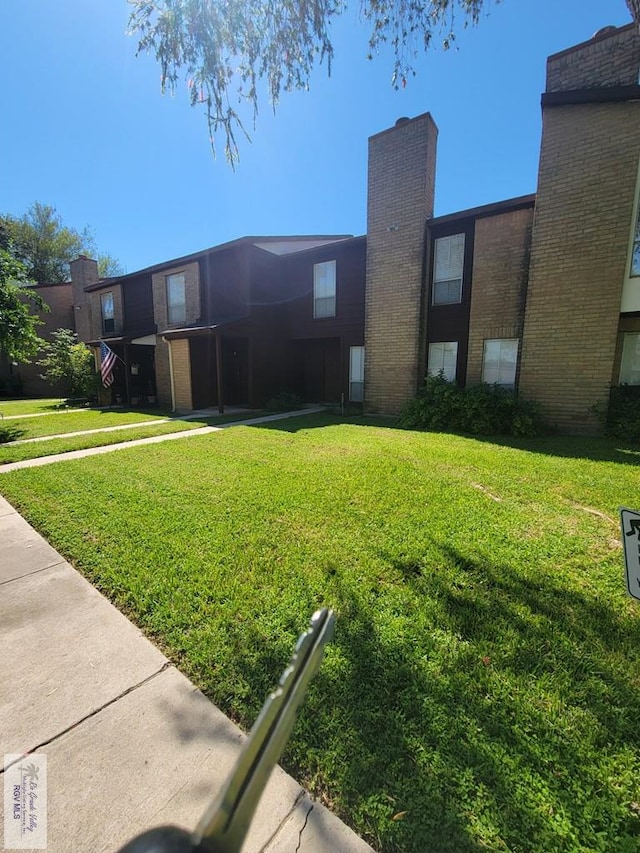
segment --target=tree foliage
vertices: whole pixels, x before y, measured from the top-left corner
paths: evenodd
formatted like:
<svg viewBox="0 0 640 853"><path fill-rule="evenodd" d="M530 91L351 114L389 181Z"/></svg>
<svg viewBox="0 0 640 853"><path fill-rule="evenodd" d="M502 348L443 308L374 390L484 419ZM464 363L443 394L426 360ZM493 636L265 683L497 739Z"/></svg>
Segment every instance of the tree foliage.
<svg viewBox="0 0 640 853"><path fill-rule="evenodd" d="M43 355L37 364L44 370L40 377L51 384L61 386L70 397L83 397L92 398L97 395L98 387L98 379L94 367L94 357L89 347L77 341L77 335L69 329L59 329L51 333L51 340L44 343L42 347Z"/></svg>
<svg viewBox="0 0 640 853"><path fill-rule="evenodd" d="M133 7L129 23L130 31L138 37L138 51L152 52L160 64L162 90L175 90L182 74L186 77L191 105L202 104L206 110L212 146L216 132L224 134L226 157L233 166L238 158L237 131L247 134L237 107L247 101L253 109L254 124L258 109L260 84L265 84L270 102L275 108L282 92L309 88L311 74L316 65L326 62L329 75L334 51L330 35L331 22L351 7L349 0L227 0L223 3L213 0L128 0ZM431 46L434 36L440 36L443 48L447 49L455 39L455 29L477 23L489 3L484 0L360 0L360 16L370 27L368 58L372 58L385 43L391 46L393 53L392 84L397 88L405 85L409 77L415 75L414 62L419 53ZM626 0L633 19L640 23L640 0Z"/></svg>
<svg viewBox="0 0 640 853"><path fill-rule="evenodd" d="M213 0L129 0L133 8L129 21L130 31L139 37L138 51L152 51L160 64L162 89L174 91L182 73L186 75L191 105L205 105L212 142L215 133L222 130L226 139L225 149L228 160L234 165L238 155L236 131L246 132L236 105L248 101L253 109L254 121L258 111L260 82L265 81L270 102L275 107L282 92L309 88L311 74L316 65L326 62L329 75L334 51L329 32L332 21L347 9L347 0L228 0L224 4ZM465 24L477 22L484 0L362 0L360 14L371 27L368 50L370 59L385 42L391 43L395 56L392 80L397 88L413 71L413 63L418 51L430 45L434 32L444 30L443 43L447 47L454 38L453 28L456 14L461 14Z"/></svg>
<svg viewBox="0 0 640 853"><path fill-rule="evenodd" d="M8 214L0 218L0 227L10 238L13 248L13 253L23 261L26 267L28 277L40 284L50 284L63 282L69 280L69 262L81 254L97 257L104 270L104 275L121 275L122 269L116 260L110 256L98 254L92 232L86 227L81 231L65 226L55 208L35 201L23 216L17 217Z"/></svg>
<svg viewBox="0 0 640 853"><path fill-rule="evenodd" d="M0 248L0 354L11 362L16 361L26 362L35 355L42 343L36 332L36 328L41 322L37 315L32 313L31 309L47 310L46 305L35 290L29 287L29 281L25 265L6 248Z"/></svg>

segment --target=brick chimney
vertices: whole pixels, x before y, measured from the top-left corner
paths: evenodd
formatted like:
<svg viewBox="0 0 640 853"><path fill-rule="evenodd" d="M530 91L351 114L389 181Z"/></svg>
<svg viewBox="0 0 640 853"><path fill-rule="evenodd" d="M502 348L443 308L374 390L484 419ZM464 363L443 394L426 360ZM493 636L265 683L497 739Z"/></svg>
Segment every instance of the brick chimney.
<svg viewBox="0 0 640 853"><path fill-rule="evenodd" d="M399 119L395 126L369 138L366 296L365 305L365 405L369 411L396 413L402 405L416 393L424 360L421 343L424 240L426 219L433 217L437 128L430 114L426 113L412 119Z"/></svg>
<svg viewBox="0 0 640 853"><path fill-rule="evenodd" d="M85 292L85 288L98 282L99 278L97 261L82 255L70 263L73 300L73 307L75 319L75 329L78 335L78 339L85 342L91 339L91 311L89 295Z"/></svg>

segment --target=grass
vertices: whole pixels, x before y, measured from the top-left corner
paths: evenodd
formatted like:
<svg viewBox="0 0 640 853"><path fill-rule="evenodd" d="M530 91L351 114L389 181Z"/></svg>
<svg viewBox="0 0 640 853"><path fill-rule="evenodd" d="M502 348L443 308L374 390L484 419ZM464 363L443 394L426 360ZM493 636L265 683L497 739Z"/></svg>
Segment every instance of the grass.
<svg viewBox="0 0 640 853"><path fill-rule="evenodd" d="M96 429L100 426L114 426L127 423L132 425L125 430L107 433L99 432L51 439L24 444L13 444L14 440L32 437L33 433L29 434L32 421L38 422L34 431L38 435L63 434L74 430L60 429L60 423L50 424L51 418L42 418L49 421L49 430L45 430L47 424L40 424L38 418L29 419L24 421L25 428L15 430L15 424L22 421L7 421L7 427L10 431L10 442L0 444L0 468L4 464L32 459L89 448L123 443L128 441L196 429L204 426L217 425L247 418L247 414L227 414L199 418L195 420L182 420L178 418L163 422L160 415L155 416L161 423L135 427L137 422L153 420L148 414L143 416L139 412L104 413L118 416L104 422L91 420L91 425L84 425L84 429ZM249 416L258 417L264 412L254 411ZM102 414L87 412L85 417ZM82 424L76 424L75 429L80 429Z"/></svg>
<svg viewBox="0 0 640 853"><path fill-rule="evenodd" d="M52 417L46 413L39 417L13 418L4 422L4 426L20 433L20 439L27 439L69 433L82 430L88 430L163 419L171 416L167 412L148 412L119 410L115 411L86 409L67 413L59 417Z"/></svg>
<svg viewBox="0 0 640 853"><path fill-rule="evenodd" d="M220 707L248 728L287 660L295 638L316 606L330 604L338 613L337 633L308 696L283 761L287 768L380 850L389 851L637 851L640 844L640 738L640 604L628 598L623 590L617 507L638 504L640 453L606 441L554 439L499 444L446 435L414 433L315 416L261 428L242 427L222 433L2 475L0 489L52 543L137 622Z"/></svg>
<svg viewBox="0 0 640 853"><path fill-rule="evenodd" d="M0 398L0 414L4 416L22 415L58 411L60 406L63 402L63 398L44 398L32 399Z"/></svg>

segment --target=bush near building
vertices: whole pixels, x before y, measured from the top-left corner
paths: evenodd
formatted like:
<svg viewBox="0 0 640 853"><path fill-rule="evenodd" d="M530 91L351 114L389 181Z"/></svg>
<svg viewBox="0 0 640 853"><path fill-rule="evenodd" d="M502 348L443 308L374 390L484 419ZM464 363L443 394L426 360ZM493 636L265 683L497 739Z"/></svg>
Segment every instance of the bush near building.
<svg viewBox="0 0 640 853"><path fill-rule="evenodd" d="M480 384L462 388L450 382L441 374L436 376L428 376L416 397L406 404L399 418L399 425L405 428L452 432L474 435L501 435L534 436L542 433L542 417L540 408L534 403L520 399L507 389L496 385Z"/></svg>

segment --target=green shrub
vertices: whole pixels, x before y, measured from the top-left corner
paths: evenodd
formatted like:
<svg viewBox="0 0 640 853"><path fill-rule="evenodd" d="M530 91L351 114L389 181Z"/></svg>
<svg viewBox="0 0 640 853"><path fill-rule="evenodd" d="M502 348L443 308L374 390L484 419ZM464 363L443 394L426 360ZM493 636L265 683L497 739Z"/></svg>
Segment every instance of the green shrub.
<svg viewBox="0 0 640 853"><path fill-rule="evenodd" d="M522 400L508 390L496 385L479 384L463 388L447 381L443 375L427 377L423 386L413 400L406 404L399 418L399 425L406 428L438 431L459 432L474 435L504 435L533 436L542 432L542 420L539 408L535 403Z"/></svg>
<svg viewBox="0 0 640 853"><path fill-rule="evenodd" d="M302 408L303 402L299 396L290 392L282 392L266 402L265 409L270 412L280 412L296 410Z"/></svg>
<svg viewBox="0 0 640 853"><path fill-rule="evenodd" d="M24 430L14 427L5 425L0 421L0 444L7 443L19 439L24 434Z"/></svg>
<svg viewBox="0 0 640 853"><path fill-rule="evenodd" d="M42 349L43 355L37 364L44 370L40 377L54 386L61 387L71 398L96 399L100 388L100 380L94 369L94 357L89 347L77 340L77 336L73 331L66 329L59 329L51 333L51 340L44 343Z"/></svg>
<svg viewBox="0 0 640 853"><path fill-rule="evenodd" d="M640 386L622 385L611 388L608 410L606 416L606 432L609 436L635 442L640 441Z"/></svg>

